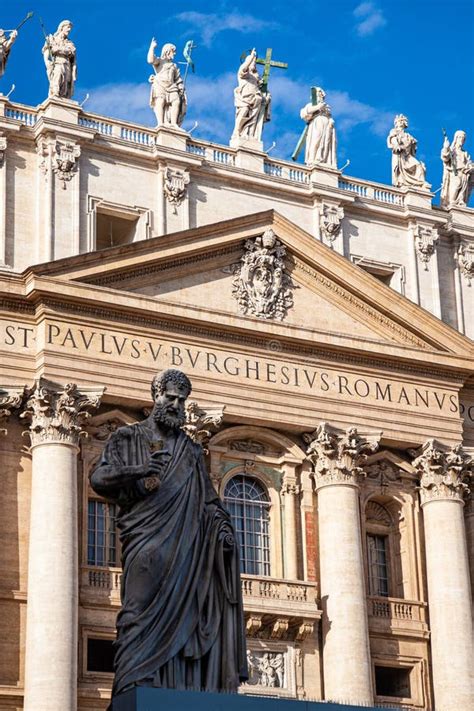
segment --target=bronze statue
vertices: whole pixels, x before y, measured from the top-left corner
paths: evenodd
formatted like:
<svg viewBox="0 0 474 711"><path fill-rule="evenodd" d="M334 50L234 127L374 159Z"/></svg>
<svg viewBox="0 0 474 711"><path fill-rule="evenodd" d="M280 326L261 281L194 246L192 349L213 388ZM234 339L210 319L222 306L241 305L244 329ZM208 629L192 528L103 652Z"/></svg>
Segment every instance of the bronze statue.
<svg viewBox="0 0 474 711"><path fill-rule="evenodd" d="M149 417L140 423L120 428L110 437L100 462L91 477L92 488L100 495L120 505L118 524L122 546L122 608L118 616L113 697L135 686L234 691L247 676L239 565L239 550L230 518L213 487L206 470L201 446L193 442L181 429L185 421L185 402L191 391L191 382L180 370L166 370L155 377L152 383L153 410Z"/></svg>

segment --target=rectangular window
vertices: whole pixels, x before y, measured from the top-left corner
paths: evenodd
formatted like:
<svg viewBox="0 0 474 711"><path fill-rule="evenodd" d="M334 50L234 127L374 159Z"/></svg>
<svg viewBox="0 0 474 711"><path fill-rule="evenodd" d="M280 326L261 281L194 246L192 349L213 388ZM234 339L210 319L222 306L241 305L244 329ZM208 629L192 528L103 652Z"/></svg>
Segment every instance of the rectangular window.
<svg viewBox="0 0 474 711"><path fill-rule="evenodd" d="M375 666L376 696L404 698L405 699L411 698L410 673L412 668L389 667Z"/></svg>
<svg viewBox="0 0 474 711"><path fill-rule="evenodd" d="M369 594L379 596L389 596L389 587L387 557L387 536L367 534L368 563L369 583Z"/></svg>
<svg viewBox="0 0 474 711"><path fill-rule="evenodd" d="M113 667L114 657L113 640L109 639L88 637L87 642L87 663L86 667L88 672L100 672L113 673L114 669Z"/></svg>
<svg viewBox="0 0 474 711"><path fill-rule="evenodd" d="M94 566L117 566L118 562L118 551L117 547L118 539L116 524L117 505L91 499L88 503L88 534L87 557L87 564Z"/></svg>

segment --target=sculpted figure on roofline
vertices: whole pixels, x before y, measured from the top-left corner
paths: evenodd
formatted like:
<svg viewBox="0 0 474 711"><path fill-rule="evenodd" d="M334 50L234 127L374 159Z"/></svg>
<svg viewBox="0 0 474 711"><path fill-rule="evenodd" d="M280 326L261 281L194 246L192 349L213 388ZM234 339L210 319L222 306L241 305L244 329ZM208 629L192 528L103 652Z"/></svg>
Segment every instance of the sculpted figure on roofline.
<svg viewBox="0 0 474 711"><path fill-rule="evenodd" d="M155 114L158 126L167 125L175 127L180 127L186 115L187 101L184 84L179 68L173 60L176 53L176 46L171 43L164 44L159 57L155 55L154 51L157 46L156 40L152 37L146 61L153 66L154 72L149 78L151 84L150 105Z"/></svg>
<svg viewBox="0 0 474 711"><path fill-rule="evenodd" d="M70 99L72 98L74 91L74 84L77 78L76 51L74 43L68 38L73 25L71 21L67 20L63 20L59 25L55 33L48 35L42 50L49 82L49 96Z"/></svg>
<svg viewBox="0 0 474 711"><path fill-rule="evenodd" d="M387 144L392 152L392 184L398 187L407 187L428 188L429 186L426 180L426 169L425 164L416 158L417 140L406 130L408 126L408 118L401 113L394 118L394 127L390 132L387 139Z"/></svg>

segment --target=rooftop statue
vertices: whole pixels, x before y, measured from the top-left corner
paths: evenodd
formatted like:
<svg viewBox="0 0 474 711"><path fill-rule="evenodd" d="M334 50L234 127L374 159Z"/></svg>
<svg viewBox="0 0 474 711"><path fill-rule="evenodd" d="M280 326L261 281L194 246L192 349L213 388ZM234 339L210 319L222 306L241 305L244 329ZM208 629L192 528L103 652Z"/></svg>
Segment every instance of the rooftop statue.
<svg viewBox="0 0 474 711"><path fill-rule="evenodd" d="M304 142L306 143L305 154L305 163L310 166L321 165L337 168L336 146L337 146L334 120L332 116L330 107L325 101L326 94L321 87L311 87L312 101L304 106L300 112L300 116L307 124L293 155L295 160Z"/></svg>
<svg viewBox="0 0 474 711"><path fill-rule="evenodd" d="M17 38L19 29L33 16L33 12L28 12L27 14L15 29L10 30L0 29L0 78L4 75L11 48Z"/></svg>
<svg viewBox="0 0 474 711"><path fill-rule="evenodd" d="M73 26L71 21L67 20L63 20L59 25L56 32L45 37L45 43L42 50L49 82L49 96L62 98L71 99L74 93L74 83L77 78L76 51L75 45L68 37Z"/></svg>
<svg viewBox="0 0 474 711"><path fill-rule="evenodd" d="M467 133L461 130L455 132L451 145L446 135L441 153L441 158L443 162L443 174L440 205L446 207L453 205L466 206L469 200L471 192L474 187L474 163L468 153L463 147Z"/></svg>
<svg viewBox="0 0 474 711"><path fill-rule="evenodd" d="M154 51L157 46L156 39L152 38L147 56L147 62L153 66L155 73L148 78L151 84L150 105L155 114L158 126L167 125L177 127L181 126L185 118L187 107L187 101L184 83L178 66L173 60L176 53L176 45L169 43L163 44L160 57L156 57Z"/></svg>
<svg viewBox="0 0 474 711"><path fill-rule="evenodd" d="M9 36L7 37L8 30L0 29L0 78L4 75L6 68L7 63L11 48L16 39L18 35L17 30L13 30L9 32Z"/></svg>
<svg viewBox="0 0 474 711"><path fill-rule="evenodd" d="M270 120L270 114L271 96L269 92L264 90L263 81L257 69L257 51L253 48L239 68L237 75L238 85L234 90L235 122L232 139L243 138L261 140L264 123Z"/></svg>
<svg viewBox="0 0 474 711"><path fill-rule="evenodd" d="M408 119L402 114L395 116L394 123L394 127L390 132L387 139L387 144L392 152L392 185L399 187L408 187L429 188L429 184L426 181L426 168L424 164L416 158L417 142L415 138L405 130L408 126Z"/></svg>
<svg viewBox="0 0 474 711"><path fill-rule="evenodd" d="M153 411L145 421L118 429L109 439L100 462L91 477L91 485L98 494L119 505L118 523L122 548L122 608L118 616L113 697L135 686L236 691L241 680L247 679L245 642L239 567L239 551L230 517L213 487L206 470L201 446L194 443L182 429L185 422L185 402L191 391L191 382L180 370L166 370L155 377L152 383Z"/></svg>

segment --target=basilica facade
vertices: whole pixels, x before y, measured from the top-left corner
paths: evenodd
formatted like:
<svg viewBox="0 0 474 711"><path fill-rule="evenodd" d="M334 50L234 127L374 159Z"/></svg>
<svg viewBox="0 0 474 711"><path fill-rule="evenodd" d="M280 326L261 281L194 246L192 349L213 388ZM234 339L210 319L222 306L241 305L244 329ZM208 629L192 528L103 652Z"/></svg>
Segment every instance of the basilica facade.
<svg viewBox="0 0 474 711"><path fill-rule="evenodd" d="M85 112L75 101L52 96L37 108L14 104L0 96L0 289L1 293L0 586L0 708L33 711L105 711L110 699L116 615L120 605L120 549L115 506L95 495L88 480L112 431L144 418L151 405L149 385L157 370L180 367L193 382L185 429L205 450L211 480L232 516L241 545L243 594L250 676L241 693L428 711L467 711L472 705L472 580L474 573L474 521L472 459L474 445L474 309L474 211L460 204L433 206L429 185L388 186L346 176L331 164L305 165L270 159L255 142L233 140L233 148L197 140L177 126L144 127Z"/></svg>

